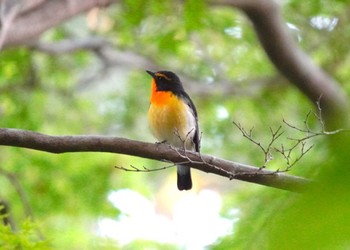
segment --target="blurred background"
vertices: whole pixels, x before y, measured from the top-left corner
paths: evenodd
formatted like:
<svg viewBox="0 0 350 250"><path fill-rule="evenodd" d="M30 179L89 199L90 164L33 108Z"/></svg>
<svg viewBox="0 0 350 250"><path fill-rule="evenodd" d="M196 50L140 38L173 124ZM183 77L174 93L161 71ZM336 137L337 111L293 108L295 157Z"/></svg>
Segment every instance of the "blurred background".
<svg viewBox="0 0 350 250"><path fill-rule="evenodd" d="M45 32L38 41L27 45L4 48L0 53L0 127L30 130L52 135L94 134L123 137L141 141L156 142L148 128L147 114L151 80L145 70L170 70L179 75L197 108L202 136L201 152L229 160L259 167L264 164L264 155L258 147L245 138L232 122L240 123L247 130L253 128L253 139L267 146L271 139L271 131L281 126L284 133L278 140L276 146L292 144L288 138L299 138L306 135L283 124L283 119L301 128L305 128L305 118L315 107L276 71L261 48L251 23L241 12L231 7L212 5L199 1L149 1L133 0L119 2L104 8L94 8L67 21ZM25 249L258 249L266 239L266 227L271 218L287 203L298 195L289 192L221 177L192 170L193 190L180 193L176 187L176 168L147 173L125 172L114 167L160 168L168 164L130 156L102 153L70 153L58 155L11 147L0 147L0 199L9 206L9 214L14 232L2 225L0 230L0 246L7 250L19 244ZM350 56L349 1L308 1L292 0L280 2L286 24L301 48L319 65L340 83L345 91L350 92ZM332 153L323 138L316 138L306 142L314 147L290 169L289 174L312 178ZM281 154L274 153L266 168L273 170L286 168L288 164ZM311 130L320 131L321 125L312 113L307 122ZM299 154L298 148L292 157L297 158ZM284 231L281 227L274 236Z"/></svg>

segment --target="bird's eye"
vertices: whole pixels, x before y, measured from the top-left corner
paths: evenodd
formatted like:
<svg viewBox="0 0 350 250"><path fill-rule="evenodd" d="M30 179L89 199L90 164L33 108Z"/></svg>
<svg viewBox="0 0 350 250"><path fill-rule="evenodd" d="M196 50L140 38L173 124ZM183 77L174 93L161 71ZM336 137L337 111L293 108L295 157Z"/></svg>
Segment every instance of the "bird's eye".
<svg viewBox="0 0 350 250"><path fill-rule="evenodd" d="M163 78L160 76L155 77L158 79L156 80L161 80Z"/></svg>

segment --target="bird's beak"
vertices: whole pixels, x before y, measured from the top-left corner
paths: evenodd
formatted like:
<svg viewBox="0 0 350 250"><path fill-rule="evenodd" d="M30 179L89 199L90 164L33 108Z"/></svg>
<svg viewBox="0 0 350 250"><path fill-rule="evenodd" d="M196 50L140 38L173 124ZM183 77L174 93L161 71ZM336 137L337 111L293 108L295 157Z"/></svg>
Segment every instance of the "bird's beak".
<svg viewBox="0 0 350 250"><path fill-rule="evenodd" d="M146 70L147 73L153 77L155 76L155 73L151 71Z"/></svg>

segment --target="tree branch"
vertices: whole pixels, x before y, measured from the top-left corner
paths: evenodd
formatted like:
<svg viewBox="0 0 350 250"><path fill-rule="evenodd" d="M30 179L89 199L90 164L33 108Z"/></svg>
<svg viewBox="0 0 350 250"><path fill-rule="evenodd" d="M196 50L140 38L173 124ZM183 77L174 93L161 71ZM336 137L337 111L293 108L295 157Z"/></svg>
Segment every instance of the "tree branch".
<svg viewBox="0 0 350 250"><path fill-rule="evenodd" d="M1 49L8 34L10 28L14 20L18 14L20 9L20 3L22 2L11 2L11 3L5 0L0 2L0 22L1 26L0 39L0 49Z"/></svg>
<svg viewBox="0 0 350 250"><path fill-rule="evenodd" d="M77 88L80 88L90 81L100 77L105 74L106 70L110 67L126 67L133 70L138 69L143 70L146 68L156 70L162 67L161 65L156 65L154 60L145 57L140 54L133 51L123 50L119 50L113 46L112 42L102 37L95 36L81 39L75 38L61 40L57 42L52 42L48 43L42 42L33 43L28 47L34 50L51 55L59 55L84 50L92 51L101 61L103 65L98 74L94 74L93 77L90 76L78 83ZM225 79L218 80L215 85L209 84L198 85L197 83L198 79L195 79L187 75L179 69L178 71L181 79L186 82L189 92L201 97L211 97L214 95L225 97L232 97L233 95L242 96L242 95L249 96L255 95L261 91L262 88L273 87L280 84L283 79L280 75L252 78L234 81Z"/></svg>
<svg viewBox="0 0 350 250"><path fill-rule="evenodd" d="M345 95L335 80L320 68L312 62L311 58L300 49L292 37L282 17L279 5L274 0L262 0L258 1L250 0L219 0L219 4L229 5L241 9L248 17L254 26L256 32L261 44L269 58L278 70L293 84L298 88L309 98L312 103L315 103L322 97L320 104L326 119L329 123L333 118L343 118L347 114L348 106L347 100Z"/></svg>
<svg viewBox="0 0 350 250"><path fill-rule="evenodd" d="M292 191L302 192L308 185L310 181L301 177L298 177L267 170L218 158L214 156L199 154L195 152L183 151L164 144L147 143L123 138L91 135L65 136L51 136L30 131L15 129L0 128L0 145L12 146L38 150L46 152L55 153L82 152L102 152L123 154L156 160L183 164L202 171L215 174L226 177L277 188Z"/></svg>
<svg viewBox="0 0 350 250"><path fill-rule="evenodd" d="M50 43L46 43L40 42L30 45L30 48L46 53L52 55L58 55L68 53L70 53L81 50L99 50L106 46L109 46L110 44L107 40L101 37L89 37L85 39L70 39L62 40L58 42Z"/></svg>
<svg viewBox="0 0 350 250"><path fill-rule="evenodd" d="M33 0L25 0L22 12L18 14L9 27L4 38L3 47L27 44L31 41L35 40L37 37L45 31L53 27L74 16L96 7L106 6L118 1L116 0L74 0L64 1L60 0L40 1L36 0L35 4L26 3Z"/></svg>

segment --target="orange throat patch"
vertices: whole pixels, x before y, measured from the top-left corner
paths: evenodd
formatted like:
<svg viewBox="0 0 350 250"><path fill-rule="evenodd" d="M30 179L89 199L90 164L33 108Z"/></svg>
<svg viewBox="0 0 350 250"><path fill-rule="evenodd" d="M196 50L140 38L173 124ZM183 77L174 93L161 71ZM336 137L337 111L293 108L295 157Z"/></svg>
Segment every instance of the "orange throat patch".
<svg viewBox="0 0 350 250"><path fill-rule="evenodd" d="M173 95L174 94L170 91L157 91L157 87L154 79L152 79L151 97L150 101L152 104L159 105L163 105L167 104L169 100Z"/></svg>

